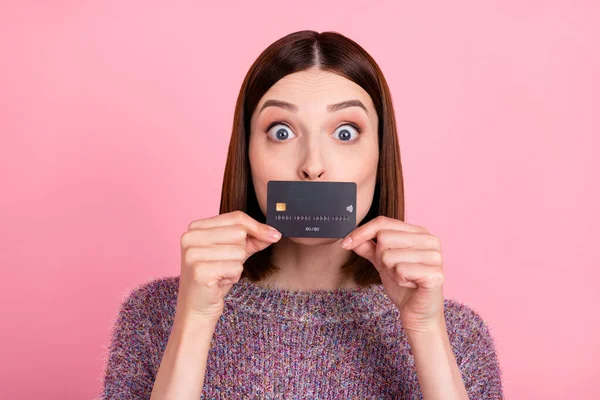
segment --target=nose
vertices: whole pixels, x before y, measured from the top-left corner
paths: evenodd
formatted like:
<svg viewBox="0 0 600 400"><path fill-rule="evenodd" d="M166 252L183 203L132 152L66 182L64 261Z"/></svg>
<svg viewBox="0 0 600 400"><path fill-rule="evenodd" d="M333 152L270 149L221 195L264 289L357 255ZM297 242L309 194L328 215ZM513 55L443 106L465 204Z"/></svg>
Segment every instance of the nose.
<svg viewBox="0 0 600 400"><path fill-rule="evenodd" d="M314 180L320 178L324 175L324 173L323 169L315 168L303 168L301 171L300 177L303 179L308 180Z"/></svg>
<svg viewBox="0 0 600 400"><path fill-rule="evenodd" d="M305 180L313 180L323 178L325 175L325 171L323 162L321 158L318 150L315 145L307 149L307 153L304 159L299 168L298 172L300 179Z"/></svg>

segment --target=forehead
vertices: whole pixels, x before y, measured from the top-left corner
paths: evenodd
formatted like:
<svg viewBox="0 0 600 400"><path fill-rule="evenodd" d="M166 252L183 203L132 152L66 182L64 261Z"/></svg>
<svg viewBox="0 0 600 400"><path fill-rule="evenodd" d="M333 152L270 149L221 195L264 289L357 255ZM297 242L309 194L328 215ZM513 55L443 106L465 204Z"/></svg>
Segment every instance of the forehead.
<svg viewBox="0 0 600 400"><path fill-rule="evenodd" d="M327 105L343 101L355 99L361 100L366 107L374 111L374 107L371 99L367 92L357 84L350 80L337 74L327 71L314 68L307 70L287 75L274 84L265 94L259 103L257 109L268 99L273 99L287 101L297 104L300 110L312 108L316 108L323 111Z"/></svg>

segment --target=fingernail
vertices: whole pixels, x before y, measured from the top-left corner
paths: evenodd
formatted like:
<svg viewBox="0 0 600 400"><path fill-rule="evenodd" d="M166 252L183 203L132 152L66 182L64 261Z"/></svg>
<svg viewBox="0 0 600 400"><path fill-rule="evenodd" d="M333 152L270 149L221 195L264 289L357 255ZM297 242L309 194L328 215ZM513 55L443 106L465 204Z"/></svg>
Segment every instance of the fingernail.
<svg viewBox="0 0 600 400"><path fill-rule="evenodd" d="M268 236L272 239L276 240L280 239L281 235L282 234L278 231L274 229L270 228L268 232Z"/></svg>
<svg viewBox="0 0 600 400"><path fill-rule="evenodd" d="M347 237L347 238L343 240L341 244L343 248L347 249L350 245L352 242L352 237Z"/></svg>

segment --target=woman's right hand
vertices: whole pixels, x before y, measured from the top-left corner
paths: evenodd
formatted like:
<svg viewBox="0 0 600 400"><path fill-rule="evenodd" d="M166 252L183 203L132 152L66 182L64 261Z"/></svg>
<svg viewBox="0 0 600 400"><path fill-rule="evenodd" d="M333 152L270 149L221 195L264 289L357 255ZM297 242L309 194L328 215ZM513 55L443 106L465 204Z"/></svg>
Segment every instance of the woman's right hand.
<svg viewBox="0 0 600 400"><path fill-rule="evenodd" d="M234 211L209 218L193 221L181 238L181 269L177 307L177 312L187 316L194 315L208 321L216 322L223 312L224 302L224 297L233 285L240 279L244 262L253 254L264 249L280 239L281 235L278 231L268 225L260 223L241 211ZM274 232L276 236L269 236L269 232Z"/></svg>

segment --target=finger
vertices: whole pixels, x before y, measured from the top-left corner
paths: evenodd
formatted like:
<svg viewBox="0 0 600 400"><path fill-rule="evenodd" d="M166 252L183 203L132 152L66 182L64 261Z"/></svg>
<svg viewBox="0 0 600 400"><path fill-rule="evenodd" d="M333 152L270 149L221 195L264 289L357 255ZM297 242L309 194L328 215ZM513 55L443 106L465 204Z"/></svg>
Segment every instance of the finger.
<svg viewBox="0 0 600 400"><path fill-rule="evenodd" d="M425 228L410 224L400 220L381 216L379 216L354 230L349 234L346 237L342 242L342 247L346 249L351 249L359 245L368 240L376 238L377 232L383 229L390 230L397 230L409 232L422 233L428 232Z"/></svg>
<svg viewBox="0 0 600 400"><path fill-rule="evenodd" d="M204 229L193 229L188 231L183 234L181 240L182 248L191 247L195 244L199 243L208 244L237 244L244 246L251 245L249 250L257 251L256 247L264 247L277 241L273 238L269 238L268 243L262 240L248 235L247 229L244 225L238 224L233 225L220 226ZM247 244L246 239L251 242Z"/></svg>
<svg viewBox="0 0 600 400"><path fill-rule="evenodd" d="M391 267L398 263L419 263L431 266L440 266L442 263L442 258L441 253L435 250L425 250L403 249L390 249L381 251L381 261L384 266Z"/></svg>
<svg viewBox="0 0 600 400"><path fill-rule="evenodd" d="M393 230L380 230L377 234L377 243L375 251L376 259L381 260L384 252L395 249L399 250L420 252L421 251L439 251L440 244L438 238L428 233L422 233ZM417 256L408 256L409 258L405 260L399 259L394 262L406 261L407 262L426 262L426 260L412 259ZM422 256L427 257L427 254Z"/></svg>
<svg viewBox="0 0 600 400"><path fill-rule="evenodd" d="M379 270L379 266L377 265L376 258L376 245L372 240L367 240L358 246L352 249L355 253L364 258L370 261L375 267L375 268Z"/></svg>
<svg viewBox="0 0 600 400"><path fill-rule="evenodd" d="M246 251L244 247L237 245L216 245L218 246L206 247L192 247L185 250L184 257L185 263L190 266L194 263L202 261L241 261L245 259L246 255Z"/></svg>
<svg viewBox="0 0 600 400"><path fill-rule="evenodd" d="M432 271L437 268L431 266L418 263L404 262L399 262L387 265L382 262L380 263L376 258L376 244L369 240L353 249L358 255L367 259L371 262L381 275L385 275L399 286L409 288L416 288L420 286L433 288L437 278ZM431 279L431 282L421 279L423 276L427 279ZM401 260L402 256L397 258ZM419 257L412 257L414 258L419 259ZM431 278L427 278L431 275ZM411 257L406 258L411 259Z"/></svg>
<svg viewBox="0 0 600 400"><path fill-rule="evenodd" d="M193 221L188 228L189 230L198 229L204 229L222 226L239 224L245 226L248 234L258 239L268 242L272 242L278 240L282 235L274 228L268 225L259 222L242 211L235 211L228 213L218 215L210 218ZM273 237L269 236L271 232L274 236Z"/></svg>
<svg viewBox="0 0 600 400"><path fill-rule="evenodd" d="M382 229L376 235L378 247L382 250L398 248L408 248L422 250L436 250L441 251L441 244L439 238L429 233L415 232L411 232L396 230L390 230Z"/></svg>
<svg viewBox="0 0 600 400"><path fill-rule="evenodd" d="M229 225L225 226L220 226L204 229L193 229L186 232L183 234L181 242L183 247L191 247L198 243L207 244L236 244L245 246L247 234L245 226L241 225Z"/></svg>
<svg viewBox="0 0 600 400"><path fill-rule="evenodd" d="M230 284L237 283L241 276L243 269L243 265L238 261L229 261L225 262L221 261L209 261L204 263L203 267L212 272L216 276L221 279L221 284Z"/></svg>
<svg viewBox="0 0 600 400"><path fill-rule="evenodd" d="M236 244L246 249L248 258L255 253L264 249L276 241L275 239L271 239L267 242L253 237L247 233L247 229L244 225L238 224L233 225L221 226L204 229L195 229L185 232L181 239L181 243L182 251L194 246L203 247L221 244Z"/></svg>
<svg viewBox="0 0 600 400"><path fill-rule="evenodd" d="M409 287L408 283L412 283L420 288L431 289L437 288L443 285L444 281L444 276L443 271L439 268L429 266L417 263L399 263L390 270L393 275L394 282L400 286Z"/></svg>
<svg viewBox="0 0 600 400"><path fill-rule="evenodd" d="M219 260L217 261L201 261L202 265L195 263L193 266L194 270L193 270L195 278L198 282L209 282L209 287L219 282L225 284L228 282L236 283L239 279L240 275L243 270L243 265L238 261L225 261Z"/></svg>

